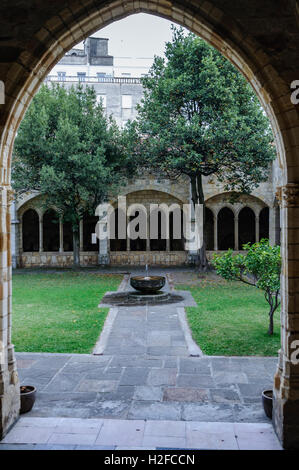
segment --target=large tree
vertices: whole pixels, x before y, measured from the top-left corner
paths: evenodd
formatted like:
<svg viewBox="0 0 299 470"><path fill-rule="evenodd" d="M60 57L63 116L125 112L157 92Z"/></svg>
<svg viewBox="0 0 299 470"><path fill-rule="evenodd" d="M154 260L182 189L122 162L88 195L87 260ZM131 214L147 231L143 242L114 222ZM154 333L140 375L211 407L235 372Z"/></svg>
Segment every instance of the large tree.
<svg viewBox="0 0 299 470"><path fill-rule="evenodd" d="M72 224L73 236L74 265L80 265L79 232L80 219L86 214L93 214L97 205L104 201L109 193L120 184L128 169L131 175L130 160L125 152L126 144L126 134L120 131L113 120L105 116L101 103L97 103L95 91L92 87L77 86L69 89L56 85L49 87L44 84L34 98L20 127L15 143L12 176L13 186L18 195L30 191L37 191L44 196L44 206L56 208L62 220Z"/></svg>
<svg viewBox="0 0 299 470"><path fill-rule="evenodd" d="M205 213L205 198L203 188L203 177L214 175L215 179L224 184L225 190L235 193L249 193L260 183L267 180L271 161L275 159L275 150L269 122L263 111L257 98L244 78L229 61L203 40L192 34L185 34L182 28L173 27L173 39L165 46L165 58L156 57L148 75L143 79L144 97L138 108L138 116L135 124L136 134L142 136L137 149L140 154L139 165L154 168L174 178L187 174L191 183L193 204L202 204ZM203 245L199 252L199 265L203 271L207 268L204 236Z"/></svg>

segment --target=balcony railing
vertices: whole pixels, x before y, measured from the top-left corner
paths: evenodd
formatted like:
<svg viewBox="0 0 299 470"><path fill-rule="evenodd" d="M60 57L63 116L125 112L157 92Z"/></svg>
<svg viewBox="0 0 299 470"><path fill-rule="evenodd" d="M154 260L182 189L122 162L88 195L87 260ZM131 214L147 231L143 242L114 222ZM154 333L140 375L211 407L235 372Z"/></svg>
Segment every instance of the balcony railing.
<svg viewBox="0 0 299 470"><path fill-rule="evenodd" d="M84 80L81 79L77 76L67 76L59 77L56 75L48 75L44 81L51 82L57 82L61 83L65 82L96 83L116 83L137 84L141 84L141 79L136 77L108 77L86 76Z"/></svg>

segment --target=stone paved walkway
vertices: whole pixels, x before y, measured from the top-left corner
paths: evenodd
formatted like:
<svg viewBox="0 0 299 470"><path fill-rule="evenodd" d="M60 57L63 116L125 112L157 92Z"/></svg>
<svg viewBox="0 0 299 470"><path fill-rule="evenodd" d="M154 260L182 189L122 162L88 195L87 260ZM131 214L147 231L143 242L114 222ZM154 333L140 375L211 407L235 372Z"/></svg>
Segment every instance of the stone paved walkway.
<svg viewBox="0 0 299 470"><path fill-rule="evenodd" d="M112 309L114 318L106 332L103 354L94 355L28 353L17 353L18 370L22 384L35 385L38 391L35 405L32 411L24 416L8 436L14 436L14 430L24 431L31 418L38 428L37 420L46 419L47 427L53 418L75 420L84 427L96 420L96 425L115 426L112 422L126 422L129 427L140 425L144 431L145 422L172 422L184 427L184 436L180 435L182 447L192 446L192 439L187 438L187 431L193 423L199 434L203 436L200 426L220 426L221 421L230 430L239 423L246 423L250 426L258 425L271 427L271 422L265 416L261 403L261 391L272 387L273 378L278 358L243 357L190 357L192 345L182 322L182 305L171 304L162 306L122 307ZM63 442L49 436L45 442L34 442L40 445L96 445L102 443L98 433L90 443L83 441ZM7 445L23 442L16 437L7 440ZM243 448L236 440L230 441L231 445ZM203 448L209 448L204 440L199 445ZM173 447L179 446L178 441L172 439ZM148 439L142 441L142 446L150 444ZM127 445L121 441L110 445ZM165 445L170 446L170 440L165 439ZM75 428L75 423L67 422Z"/></svg>

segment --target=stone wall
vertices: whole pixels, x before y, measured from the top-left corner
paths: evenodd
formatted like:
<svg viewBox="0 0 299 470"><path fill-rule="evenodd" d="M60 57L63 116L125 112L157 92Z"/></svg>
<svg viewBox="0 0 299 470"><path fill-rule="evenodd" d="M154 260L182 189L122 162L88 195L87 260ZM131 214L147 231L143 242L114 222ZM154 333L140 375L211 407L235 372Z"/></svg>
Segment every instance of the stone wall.
<svg viewBox="0 0 299 470"><path fill-rule="evenodd" d="M110 252L110 265L120 265L143 266L146 264L165 267L170 266L180 266L189 264L188 253L183 251L173 251L169 252L165 251L150 251L152 252L142 251L135 252L133 251L126 251L122 252Z"/></svg>
<svg viewBox="0 0 299 470"><path fill-rule="evenodd" d="M66 252L62 253L58 252L23 252L19 258L19 267L26 268L49 267L69 267L73 266L73 252ZM81 266L94 266L98 265L98 252L80 252L80 262Z"/></svg>

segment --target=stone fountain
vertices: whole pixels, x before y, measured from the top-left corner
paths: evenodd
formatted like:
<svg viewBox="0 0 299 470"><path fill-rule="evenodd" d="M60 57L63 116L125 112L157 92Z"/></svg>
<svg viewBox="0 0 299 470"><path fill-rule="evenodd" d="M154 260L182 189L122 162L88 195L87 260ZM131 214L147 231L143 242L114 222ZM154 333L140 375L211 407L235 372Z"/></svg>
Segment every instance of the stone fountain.
<svg viewBox="0 0 299 470"><path fill-rule="evenodd" d="M184 297L178 291L174 292L164 291L160 290L166 285L166 276L159 276L149 275L148 265L145 266L145 275L131 276L127 278L127 282L129 282L132 289L118 292L107 292L99 306L131 306L154 305L178 303L184 301Z"/></svg>
<svg viewBox="0 0 299 470"><path fill-rule="evenodd" d="M137 300L150 301L163 301L169 299L170 293L161 291L165 284L166 280L165 276L150 276L148 272L148 266L147 263L145 268L146 274L145 276L136 276L130 277L130 285L134 288L136 292L129 292L129 298L133 298Z"/></svg>

